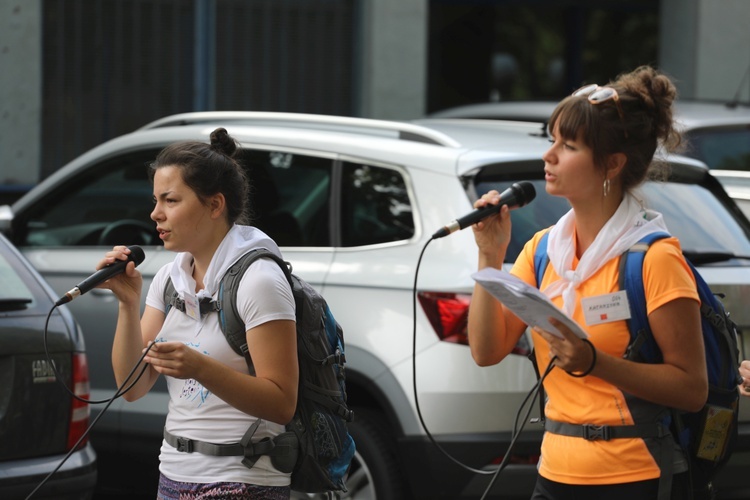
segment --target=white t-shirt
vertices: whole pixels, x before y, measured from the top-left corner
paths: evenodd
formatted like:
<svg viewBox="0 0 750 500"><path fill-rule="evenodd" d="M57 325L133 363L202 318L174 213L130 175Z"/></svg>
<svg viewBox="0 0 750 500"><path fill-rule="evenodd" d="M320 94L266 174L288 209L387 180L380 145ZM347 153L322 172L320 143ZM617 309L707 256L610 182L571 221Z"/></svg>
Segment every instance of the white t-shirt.
<svg viewBox="0 0 750 500"><path fill-rule="evenodd" d="M219 444L237 444L256 418L239 411L214 395L193 379L184 380L166 376L170 399L166 427L169 432L177 436ZM275 470L267 456L261 457L251 470L241 464L242 456L222 457L180 452L163 440L160 456L160 472L174 481L203 483L210 482L239 482L269 486L287 486L290 481L289 475ZM289 283L277 263L269 259L258 259L248 268L239 285L237 296L237 305L247 330L272 320L295 320L295 306ZM243 373L249 373L245 359L232 350L221 331L216 313L209 313L197 321L175 308L171 308L156 341L179 341ZM172 264L171 262L158 271L148 291L146 305L165 311L163 295ZM284 426L263 420L252 440L257 441L265 437L272 437L284 431Z"/></svg>

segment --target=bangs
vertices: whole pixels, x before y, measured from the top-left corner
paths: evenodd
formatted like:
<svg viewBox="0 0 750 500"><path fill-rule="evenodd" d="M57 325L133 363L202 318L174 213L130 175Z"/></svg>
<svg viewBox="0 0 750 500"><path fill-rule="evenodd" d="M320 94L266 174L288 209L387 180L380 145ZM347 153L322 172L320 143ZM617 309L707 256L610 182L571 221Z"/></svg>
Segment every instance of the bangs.
<svg viewBox="0 0 750 500"><path fill-rule="evenodd" d="M548 131L551 137L555 126L561 138L567 140L575 140L582 137L587 143L590 136L590 131L594 129L592 125L593 118L592 107L585 99L566 97L556 108L553 112L549 120Z"/></svg>

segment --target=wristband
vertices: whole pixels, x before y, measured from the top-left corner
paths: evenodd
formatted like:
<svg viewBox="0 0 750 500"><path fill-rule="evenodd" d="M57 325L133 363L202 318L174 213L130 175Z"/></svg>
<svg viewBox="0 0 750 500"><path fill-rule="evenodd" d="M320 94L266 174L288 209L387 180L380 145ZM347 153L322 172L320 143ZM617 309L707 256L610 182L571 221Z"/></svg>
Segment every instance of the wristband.
<svg viewBox="0 0 750 500"><path fill-rule="evenodd" d="M591 342L587 339L583 339L581 340L590 346L592 353L592 360L591 364L587 370L581 373L577 373L566 371L570 376L579 378L584 377L590 374L593 370L595 366L597 359L596 349Z"/></svg>

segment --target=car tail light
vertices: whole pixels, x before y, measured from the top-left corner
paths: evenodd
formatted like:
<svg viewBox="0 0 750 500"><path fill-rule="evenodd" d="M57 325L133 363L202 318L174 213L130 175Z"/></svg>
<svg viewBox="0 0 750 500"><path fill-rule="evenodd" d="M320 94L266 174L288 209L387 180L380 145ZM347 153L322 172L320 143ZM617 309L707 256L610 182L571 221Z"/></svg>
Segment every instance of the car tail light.
<svg viewBox="0 0 750 500"><path fill-rule="evenodd" d="M443 292L418 292L419 301L426 315L440 340L453 343L468 345L468 313L471 299L470 295ZM531 351L531 346L523 335L510 353L524 356L528 356Z"/></svg>
<svg viewBox="0 0 750 500"><path fill-rule="evenodd" d="M90 409L88 404L73 398L71 409L71 416L66 449L70 450L87 430L89 424L90 414ZM72 388L75 395L83 399L90 399L89 373L86 355L83 353L77 353L73 355ZM85 445L89 438L87 437L81 441L79 448Z"/></svg>
<svg viewBox="0 0 750 500"><path fill-rule="evenodd" d="M418 295L419 301L426 315L439 338L444 341L468 345L467 323L470 300L470 295L440 292L420 292Z"/></svg>

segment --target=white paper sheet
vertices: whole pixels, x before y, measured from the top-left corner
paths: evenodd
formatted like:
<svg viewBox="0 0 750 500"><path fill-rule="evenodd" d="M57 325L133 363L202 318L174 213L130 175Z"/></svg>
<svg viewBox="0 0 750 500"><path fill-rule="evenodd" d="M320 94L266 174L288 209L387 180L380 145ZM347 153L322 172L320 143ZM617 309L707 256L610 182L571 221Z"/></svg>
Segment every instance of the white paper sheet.
<svg viewBox="0 0 750 500"><path fill-rule="evenodd" d="M550 301L548 297L535 288L509 273L492 267L488 267L472 274L472 278L528 325L532 327L536 327L562 337L561 332L549 322L549 317L554 317L567 326L580 338L586 338L587 334L580 326Z"/></svg>

